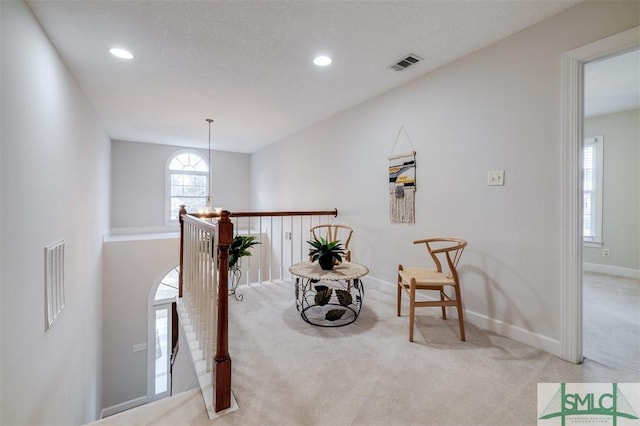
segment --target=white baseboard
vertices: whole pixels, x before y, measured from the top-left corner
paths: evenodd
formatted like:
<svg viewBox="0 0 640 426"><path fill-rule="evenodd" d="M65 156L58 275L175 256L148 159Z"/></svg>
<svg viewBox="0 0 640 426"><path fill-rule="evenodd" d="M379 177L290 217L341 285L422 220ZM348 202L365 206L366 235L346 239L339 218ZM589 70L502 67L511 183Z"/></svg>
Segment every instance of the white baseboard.
<svg viewBox="0 0 640 426"><path fill-rule="evenodd" d="M522 328L496 319L490 318L484 315L464 309L465 320L479 328L493 332L497 334L532 347L538 349L542 350L560 358L562 353L560 341Z"/></svg>
<svg viewBox="0 0 640 426"><path fill-rule="evenodd" d="M606 265L591 263L583 263L583 271L588 272L594 272L612 275L635 279L640 279L640 270L628 268Z"/></svg>
<svg viewBox="0 0 640 426"><path fill-rule="evenodd" d="M136 398L110 407L104 408L101 412L100 419L105 418L122 412L145 404L149 402L147 395L142 397Z"/></svg>
<svg viewBox="0 0 640 426"><path fill-rule="evenodd" d="M464 308L465 321L481 329L490 331L513 340L544 351L556 356L561 357L561 345L560 341L522 328L487 316ZM375 281L386 286L393 288L394 293L396 285L368 275L365 279ZM446 314L452 318L457 318L455 310L451 310L451 313ZM395 297L392 302L395 304Z"/></svg>

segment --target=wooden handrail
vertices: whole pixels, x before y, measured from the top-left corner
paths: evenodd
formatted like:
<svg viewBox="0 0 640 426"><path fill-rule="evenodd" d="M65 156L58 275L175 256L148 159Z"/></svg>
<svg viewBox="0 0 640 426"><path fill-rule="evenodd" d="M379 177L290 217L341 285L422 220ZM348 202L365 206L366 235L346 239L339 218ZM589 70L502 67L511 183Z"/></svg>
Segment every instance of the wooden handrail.
<svg viewBox="0 0 640 426"><path fill-rule="evenodd" d="M322 211L282 211L260 212L230 212L230 217L268 217L301 216L309 216L332 215L337 218L338 213L338 209Z"/></svg>
<svg viewBox="0 0 640 426"><path fill-rule="evenodd" d="M338 213L337 208L332 210L304 211L280 211L258 212L254 211L238 212L229 212L229 217L275 217L298 216L319 216L324 215L337 217ZM221 214L216 212L200 213L193 212L188 214L193 217L210 219L215 218L220 218ZM182 209L179 214L183 214ZM187 213L185 209L184 214Z"/></svg>

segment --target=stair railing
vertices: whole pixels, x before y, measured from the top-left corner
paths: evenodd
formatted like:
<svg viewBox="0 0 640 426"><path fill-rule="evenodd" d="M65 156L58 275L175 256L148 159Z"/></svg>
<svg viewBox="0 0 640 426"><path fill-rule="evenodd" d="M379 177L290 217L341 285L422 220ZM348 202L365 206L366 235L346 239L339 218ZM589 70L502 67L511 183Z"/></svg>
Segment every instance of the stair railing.
<svg viewBox="0 0 640 426"><path fill-rule="evenodd" d="M332 210L304 211L239 212L231 212L230 217L234 224L234 234L254 235L261 244L252 248L252 255L242 262L243 276L242 283L246 284L268 282L289 278L288 268L295 263L308 259L308 248L307 241L309 240L311 227L324 223L331 223L338 214L337 208Z"/></svg>
<svg viewBox="0 0 640 426"><path fill-rule="evenodd" d="M199 361L204 363L204 369L211 374L210 380L214 391L210 397L206 395L208 386L200 380L208 410L218 412L231 407L231 361L228 348L228 260L229 248L233 239L233 225L229 218L229 211L223 211L219 214L209 215L211 222L187 213L182 205L180 211L180 233L181 239L180 252L179 293L181 310L186 324L194 334L193 345L198 347L200 352Z"/></svg>
<svg viewBox="0 0 640 426"><path fill-rule="evenodd" d="M193 330L200 360L210 377L213 392L211 406L206 391L207 385L200 382L210 418L214 418L216 413L230 408L232 403L231 384L231 359L229 354L228 315L229 275L228 256L235 233L255 234L260 244L256 255L249 257L245 266L248 272L245 276L246 283L279 280L284 279L290 265L308 258L306 242L309 238L311 226L330 222L332 217L337 217L338 209L317 211L234 212L188 213L183 204L180 208L180 241L179 304L182 321Z"/></svg>

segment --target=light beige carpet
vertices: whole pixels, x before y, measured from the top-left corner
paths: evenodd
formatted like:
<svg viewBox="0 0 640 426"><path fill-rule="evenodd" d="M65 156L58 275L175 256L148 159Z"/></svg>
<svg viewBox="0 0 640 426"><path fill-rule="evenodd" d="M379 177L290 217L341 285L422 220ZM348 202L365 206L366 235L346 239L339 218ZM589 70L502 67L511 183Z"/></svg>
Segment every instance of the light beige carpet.
<svg viewBox="0 0 640 426"><path fill-rule="evenodd" d="M584 338L583 355L587 360L609 366L621 370L628 369L632 372L640 370L640 280L597 273L584 273L583 278L583 319Z"/></svg>
<svg viewBox="0 0 640 426"><path fill-rule="evenodd" d="M285 282L242 287L244 302L230 301L230 351L233 363L233 391L241 409L214 421L217 425L537 425L537 382L639 382L640 374L637 368L614 368L588 360L582 366L568 363L538 350L478 329L467 322L467 342L460 342L456 318L443 321L438 317L438 309L419 309L414 343L408 343L408 317L395 317L395 288L365 280L364 307L356 323L340 328L319 328L303 322L295 307L293 285ZM199 425L210 424L198 391L192 391L137 409L138 413L122 413L97 423L114 425L130 424Z"/></svg>

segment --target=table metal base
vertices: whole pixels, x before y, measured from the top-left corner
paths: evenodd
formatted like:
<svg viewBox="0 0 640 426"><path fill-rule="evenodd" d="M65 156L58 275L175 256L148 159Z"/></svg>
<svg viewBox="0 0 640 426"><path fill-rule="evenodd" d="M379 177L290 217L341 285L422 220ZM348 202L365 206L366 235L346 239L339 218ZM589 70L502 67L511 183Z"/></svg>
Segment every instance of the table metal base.
<svg viewBox="0 0 640 426"><path fill-rule="evenodd" d="M338 327L353 323L357 318L362 307L364 292L362 282L359 278L341 281L333 280L320 280L296 277L295 289L296 301L296 306L302 317L309 324L325 327Z"/></svg>

